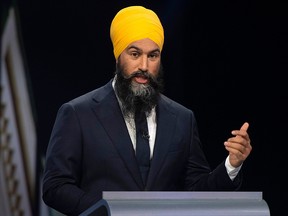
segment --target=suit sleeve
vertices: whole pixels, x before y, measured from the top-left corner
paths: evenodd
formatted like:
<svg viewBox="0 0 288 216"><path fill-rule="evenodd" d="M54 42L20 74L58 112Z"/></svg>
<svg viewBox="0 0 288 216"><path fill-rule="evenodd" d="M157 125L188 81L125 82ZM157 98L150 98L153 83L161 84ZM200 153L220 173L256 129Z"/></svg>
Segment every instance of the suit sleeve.
<svg viewBox="0 0 288 216"><path fill-rule="evenodd" d="M187 190L196 191L227 191L236 190L240 188L242 178L241 171L233 181L230 178L227 172L225 165L225 160L221 163L212 171L205 156L199 136L197 124L196 120L194 116L193 111L191 117L191 124L190 128L191 128L189 156L186 177L185 182L185 186Z"/></svg>
<svg viewBox="0 0 288 216"><path fill-rule="evenodd" d="M81 129L80 124L77 118L77 115L73 107L69 104L64 104L59 110L53 127L46 154L46 161L43 180L43 201L49 206L59 211L68 215L78 215L94 203L101 197L90 197L82 190L78 186L81 180L79 178L81 170L82 153Z"/></svg>

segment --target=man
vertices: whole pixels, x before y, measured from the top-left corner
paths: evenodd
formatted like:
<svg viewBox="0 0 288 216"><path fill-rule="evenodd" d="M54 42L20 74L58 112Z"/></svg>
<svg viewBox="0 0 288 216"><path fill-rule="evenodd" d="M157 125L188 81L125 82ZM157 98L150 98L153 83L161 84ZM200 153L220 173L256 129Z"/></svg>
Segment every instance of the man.
<svg viewBox="0 0 288 216"><path fill-rule="evenodd" d="M116 62L116 70L115 77L102 87L88 93L62 105L58 112L47 150L43 184L43 199L47 205L67 215L78 215L102 198L102 191L218 191L238 190L242 181L240 170L243 163L250 153L252 149L247 131L249 124L245 122L240 129L232 131L233 136L223 143L229 154L226 159L215 169L211 171L203 152L199 138L196 120L192 111L165 96L161 92L163 86L162 75L161 56L164 40L164 30L158 17L153 11L140 6L131 6L118 11L111 24L110 34L114 49L114 54ZM140 146L136 131L138 126L134 120L134 116L145 113L148 125L148 130L142 130L142 137L148 144L148 154L138 156L138 146ZM149 158L143 162L144 157Z"/></svg>

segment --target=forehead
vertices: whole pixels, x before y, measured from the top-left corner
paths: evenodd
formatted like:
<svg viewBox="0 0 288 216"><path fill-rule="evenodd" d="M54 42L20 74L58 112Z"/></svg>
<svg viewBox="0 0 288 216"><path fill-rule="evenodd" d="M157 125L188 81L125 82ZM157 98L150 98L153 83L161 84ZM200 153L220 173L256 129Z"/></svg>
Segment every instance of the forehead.
<svg viewBox="0 0 288 216"><path fill-rule="evenodd" d="M131 43L127 46L127 49L136 48L136 49L140 49L140 50L149 52L154 51L160 51L160 49L158 45L152 40L148 38L143 39L139 40L138 40Z"/></svg>

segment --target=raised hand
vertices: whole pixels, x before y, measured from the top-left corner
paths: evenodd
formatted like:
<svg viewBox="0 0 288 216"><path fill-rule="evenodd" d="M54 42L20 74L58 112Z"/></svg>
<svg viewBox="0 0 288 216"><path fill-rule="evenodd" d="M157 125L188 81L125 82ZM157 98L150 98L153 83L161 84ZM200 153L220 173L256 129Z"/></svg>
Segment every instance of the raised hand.
<svg viewBox="0 0 288 216"><path fill-rule="evenodd" d="M246 159L250 154L252 150L251 142L247 131L249 127L249 124L250 123L246 122L241 126L240 130L234 130L230 133L235 136L229 138L228 140L224 142L224 145L226 149L229 153L229 160L231 165L236 168L240 166Z"/></svg>

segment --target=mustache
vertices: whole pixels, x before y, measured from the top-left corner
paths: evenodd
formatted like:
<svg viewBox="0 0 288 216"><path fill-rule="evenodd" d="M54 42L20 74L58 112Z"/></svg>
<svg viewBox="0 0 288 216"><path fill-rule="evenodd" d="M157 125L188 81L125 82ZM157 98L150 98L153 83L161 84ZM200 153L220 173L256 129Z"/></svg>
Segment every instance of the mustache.
<svg viewBox="0 0 288 216"><path fill-rule="evenodd" d="M155 80L155 77L151 75L148 71L143 71L137 70L139 71L136 71L127 76L125 76L125 79L131 79L135 77L139 77L139 76L143 77L147 79L150 79Z"/></svg>

